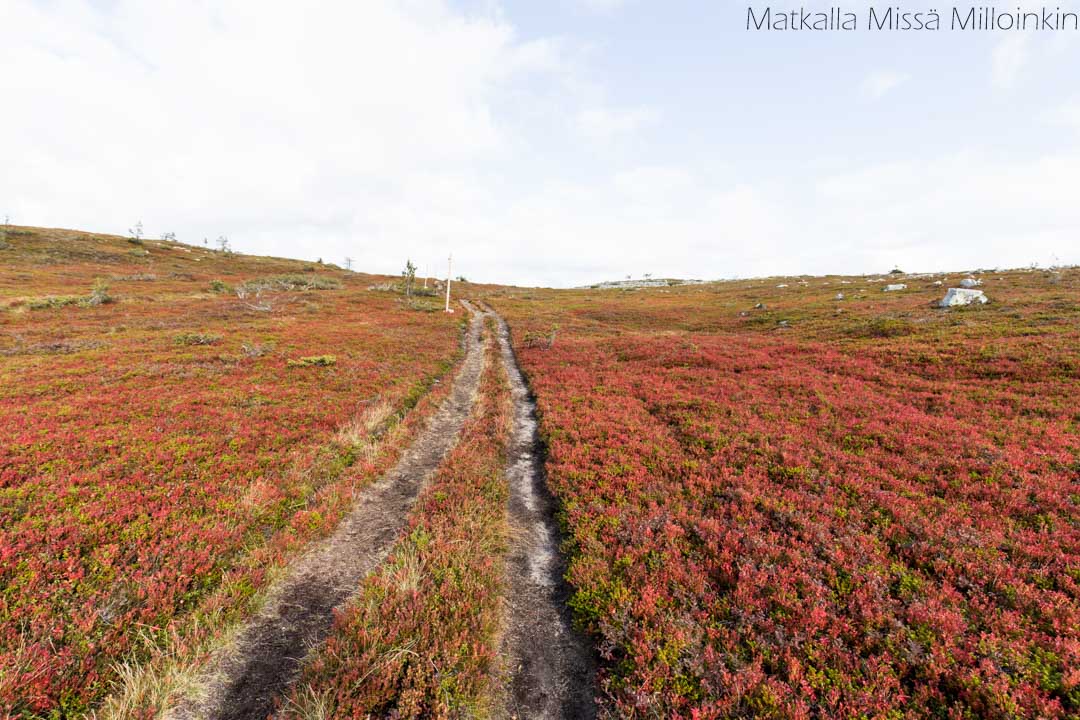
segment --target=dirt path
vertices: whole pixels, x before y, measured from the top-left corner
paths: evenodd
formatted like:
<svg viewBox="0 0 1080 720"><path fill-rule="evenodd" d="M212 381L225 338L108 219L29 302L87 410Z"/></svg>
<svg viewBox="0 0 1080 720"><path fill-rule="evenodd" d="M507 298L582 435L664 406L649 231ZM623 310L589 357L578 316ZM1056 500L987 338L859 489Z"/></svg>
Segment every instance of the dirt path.
<svg viewBox="0 0 1080 720"><path fill-rule="evenodd" d="M567 604L569 589L564 581L565 567L559 551L559 536L554 514L555 504L547 486L537 428L536 405L528 389L509 342L509 330L503 318L498 318L500 348L511 386L514 405L513 435L508 461L509 505L514 541L509 559L510 587L508 626L501 651L505 659L506 684L502 715L507 718L595 718L595 670L592 649L572 628Z"/></svg>
<svg viewBox="0 0 1080 720"><path fill-rule="evenodd" d="M484 350L479 338L484 314L474 312L466 341L466 356L450 394L394 468L362 493L353 510L330 536L297 560L286 576L271 592L265 606L240 633L237 642L212 657L198 698L189 698L165 717L181 720L264 720L274 709L275 698L298 674L303 657L328 633L334 609L358 590L361 578L383 561L404 524L407 513L421 489L456 442L457 435L473 406L484 364Z"/></svg>

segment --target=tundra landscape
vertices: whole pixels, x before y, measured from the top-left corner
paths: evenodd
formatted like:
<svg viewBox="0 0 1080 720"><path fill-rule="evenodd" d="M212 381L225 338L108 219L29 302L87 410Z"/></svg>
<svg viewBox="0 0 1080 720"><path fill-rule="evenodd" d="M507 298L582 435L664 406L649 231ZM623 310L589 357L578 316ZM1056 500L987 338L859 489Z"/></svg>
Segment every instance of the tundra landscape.
<svg viewBox="0 0 1080 720"><path fill-rule="evenodd" d="M623 717L628 718L1071 718L1080 714L1080 272L1071 267L694 282L649 279L564 290L453 282L449 314L442 282L364 274L325 263L252 256L180 242L6 225L0 242L0 716L11 718Z"/></svg>

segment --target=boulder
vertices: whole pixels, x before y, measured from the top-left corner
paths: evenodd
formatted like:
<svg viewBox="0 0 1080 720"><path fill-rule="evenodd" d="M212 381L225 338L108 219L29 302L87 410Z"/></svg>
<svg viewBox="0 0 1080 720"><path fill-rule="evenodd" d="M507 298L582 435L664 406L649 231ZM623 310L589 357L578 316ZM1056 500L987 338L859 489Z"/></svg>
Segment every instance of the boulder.
<svg viewBox="0 0 1080 720"><path fill-rule="evenodd" d="M844 300L845 298L844 294L842 292L837 294L835 297L835 300L839 301L840 300Z"/></svg>
<svg viewBox="0 0 1080 720"><path fill-rule="evenodd" d="M947 307L964 306L974 304L984 304L989 301L983 291L965 288L950 288L941 302L939 303L940 307Z"/></svg>
<svg viewBox="0 0 1080 720"><path fill-rule="evenodd" d="M907 284L888 284L883 289L884 292L893 292L905 290L907 289Z"/></svg>
<svg viewBox="0 0 1080 720"><path fill-rule="evenodd" d="M960 285L964 288L973 288L978 286L982 284L980 280L972 278L966 278L960 281Z"/></svg>

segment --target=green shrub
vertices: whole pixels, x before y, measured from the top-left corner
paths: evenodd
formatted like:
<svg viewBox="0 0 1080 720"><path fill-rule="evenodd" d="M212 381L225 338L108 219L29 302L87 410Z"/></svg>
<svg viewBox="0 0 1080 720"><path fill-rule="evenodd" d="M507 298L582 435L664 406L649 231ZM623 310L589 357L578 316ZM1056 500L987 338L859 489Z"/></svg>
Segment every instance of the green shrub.
<svg viewBox="0 0 1080 720"><path fill-rule="evenodd" d="M241 344L241 352L245 357L257 358L268 354L272 352L274 348L274 343L261 343L252 342Z"/></svg>
<svg viewBox="0 0 1080 720"><path fill-rule="evenodd" d="M96 306L115 302L115 298L109 294L109 284L101 279L97 279L94 284L90 296L80 303L89 306Z"/></svg>
<svg viewBox="0 0 1080 720"><path fill-rule="evenodd" d="M287 360L287 367L311 367L316 366L321 367L332 366L336 364L336 356L332 355L315 356L303 357L297 360Z"/></svg>
<svg viewBox="0 0 1080 720"><path fill-rule="evenodd" d="M240 285L237 290L245 295L254 295L264 291L277 290L285 291L324 290L333 290L341 288L341 282L335 278L316 275L309 276L298 274L290 274L250 280Z"/></svg>
<svg viewBox="0 0 1080 720"><path fill-rule="evenodd" d="M27 301L27 306L32 310L58 308L80 303L81 299L76 296L45 296L47 297L33 298Z"/></svg>
<svg viewBox="0 0 1080 720"><path fill-rule="evenodd" d="M289 275L284 275L268 278L271 282L289 290L327 290L340 289L343 284L335 278L317 275L311 276L293 274Z"/></svg>
<svg viewBox="0 0 1080 720"><path fill-rule="evenodd" d="M201 333L183 333L174 337L174 343L178 345L196 346L203 345L213 345L218 343L222 339L220 335L207 334Z"/></svg>
<svg viewBox="0 0 1080 720"><path fill-rule="evenodd" d="M28 308L32 310L52 309L75 305L82 307L91 307L115 302L116 298L109 294L109 284L100 278L95 283L90 294L84 297L74 296L47 296L29 299L26 303Z"/></svg>

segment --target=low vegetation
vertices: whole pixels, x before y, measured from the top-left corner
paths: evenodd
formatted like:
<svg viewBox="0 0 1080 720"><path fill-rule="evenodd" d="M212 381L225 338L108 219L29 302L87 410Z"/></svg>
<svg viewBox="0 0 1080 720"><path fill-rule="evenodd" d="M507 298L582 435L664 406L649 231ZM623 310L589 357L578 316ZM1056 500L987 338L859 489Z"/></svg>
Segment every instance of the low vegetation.
<svg viewBox="0 0 1080 720"><path fill-rule="evenodd" d="M77 717L113 692L144 711L160 701L138 689L164 687L180 661L196 662L200 651L248 610L275 569L308 541L332 528L356 490L386 468L409 435L385 431L355 447L338 436L376 403L390 407L392 422L427 412L426 394L458 354L459 325L445 315L402 312L391 299L364 290L373 278L325 269L309 274L301 262L251 257L141 238L136 257L125 238L22 228L6 254L0 278L0 660L0 717ZM304 312L247 312L231 294L207 294L209 283L224 276L234 287L268 278L287 295L334 288ZM157 281L124 285L122 303L110 302L113 290L94 278L140 276L152 273ZM95 289L71 302L49 302L46 309L27 312L27 298L60 297L74 285ZM334 364L333 372L282 372L289 357Z"/></svg>
<svg viewBox="0 0 1080 720"><path fill-rule="evenodd" d="M510 422L509 386L489 333L488 360L474 413L463 429L459 440L417 502L411 514L406 536L397 544L384 566L364 582L358 598L337 618L331 636L306 669L301 681L290 693L285 717L368 717L433 718L474 717L483 714L495 668L502 603L504 564L508 529L505 509L508 492L504 471Z"/></svg>
<svg viewBox="0 0 1080 720"><path fill-rule="evenodd" d="M601 716L644 718L1073 718L1080 715L1080 544L1080 270L972 272L991 303L952 309L935 305L967 275L794 278L685 284L649 279L571 291L470 286L466 292L493 305L510 323L516 352L536 397L549 486L558 503L574 617L600 655ZM96 715L102 720L154 717L263 599L270 582L310 543L330 532L369 482L390 467L442 396L460 352L461 322L417 286L411 262L401 278L374 277L319 264L237 255L223 236L214 250L144 237L139 224L125 237L3 226L0 307L0 716L31 720ZM508 385L487 329L487 363L477 403L455 446L423 490L387 560L363 582L282 702L285 717L467 717L489 715L506 597Z"/></svg>
<svg viewBox="0 0 1080 720"><path fill-rule="evenodd" d="M882 294L876 278L823 278L740 282L620 293L532 291L528 300L509 290L493 293L490 301L509 318L539 406L551 487L562 505L576 620L593 635L603 658L601 682L609 714L628 717L1076 717L1080 710L1080 523L1080 419L1075 402L1080 355L1080 271L984 273L989 305L954 311L931 307L946 291L931 278L903 277L907 291ZM560 326L557 344L537 342L554 322Z"/></svg>
<svg viewBox="0 0 1080 720"><path fill-rule="evenodd" d="M338 359L333 355L321 355L317 356L310 356L297 359L287 360L287 367L327 367L336 365Z"/></svg>

